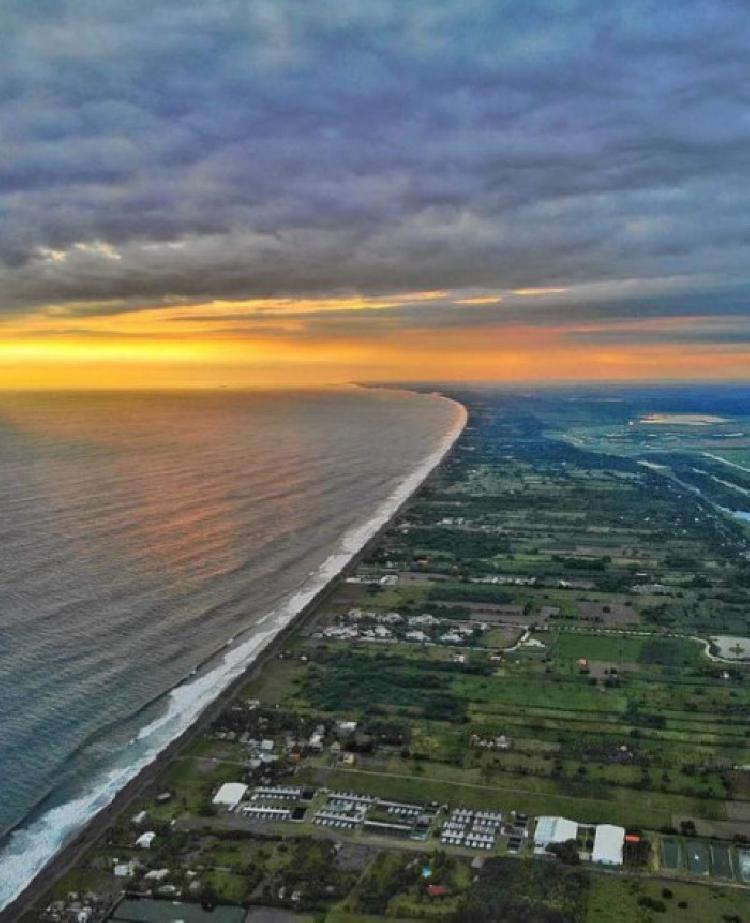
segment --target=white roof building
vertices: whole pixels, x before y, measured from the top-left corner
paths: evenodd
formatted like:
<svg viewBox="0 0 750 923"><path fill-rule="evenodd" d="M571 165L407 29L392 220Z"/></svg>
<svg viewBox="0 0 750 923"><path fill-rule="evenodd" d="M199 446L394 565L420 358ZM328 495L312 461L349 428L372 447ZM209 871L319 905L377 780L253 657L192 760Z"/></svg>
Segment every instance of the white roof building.
<svg viewBox="0 0 750 923"><path fill-rule="evenodd" d="M571 840L575 840L577 836L578 826L577 822L561 817L551 816L539 816L537 822L534 837L534 845L543 848L552 843L561 843Z"/></svg>
<svg viewBox="0 0 750 923"><path fill-rule="evenodd" d="M420 630L412 630L405 633L407 634L404 636L409 640L420 642L426 642L430 640L429 636L424 632Z"/></svg>
<svg viewBox="0 0 750 923"><path fill-rule="evenodd" d="M151 881L161 882L168 878L170 873L169 868L162 868L148 871L144 876L144 880Z"/></svg>
<svg viewBox="0 0 750 923"><path fill-rule="evenodd" d="M242 783L223 783L220 787L213 799L213 804L219 807L234 808L241 800L247 791L248 786Z"/></svg>
<svg viewBox="0 0 750 923"><path fill-rule="evenodd" d="M153 831L147 831L137 838L136 842L136 846L140 848L150 848L151 845L157 834Z"/></svg>
<svg viewBox="0 0 750 923"><path fill-rule="evenodd" d="M619 866L623 864L623 848L625 833L625 829L619 826L606 824L596 826L592 857L591 861L611 866Z"/></svg>

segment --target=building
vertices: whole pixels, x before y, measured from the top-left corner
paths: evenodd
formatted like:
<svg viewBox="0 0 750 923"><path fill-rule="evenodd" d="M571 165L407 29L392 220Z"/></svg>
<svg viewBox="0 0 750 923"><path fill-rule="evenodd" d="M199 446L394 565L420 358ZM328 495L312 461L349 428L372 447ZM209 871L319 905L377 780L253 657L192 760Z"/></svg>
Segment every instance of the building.
<svg viewBox="0 0 750 923"><path fill-rule="evenodd" d="M435 884L431 884L427 886L427 891L428 895L432 898L440 898L445 897L449 894L449 890L446 886Z"/></svg>
<svg viewBox="0 0 750 923"><path fill-rule="evenodd" d="M250 799L254 801L261 800L299 800L302 798L303 790L301 786L278 785L277 786L267 785L262 785L256 787Z"/></svg>
<svg viewBox="0 0 750 923"><path fill-rule="evenodd" d="M230 809L234 809L247 792L248 786L243 783L224 783L220 787L213 799L213 805Z"/></svg>
<svg viewBox="0 0 750 923"><path fill-rule="evenodd" d="M242 816L252 819L269 822L284 821L289 821L291 818L291 810L287 808L274 807L269 805L253 804L247 804L242 806L239 810Z"/></svg>
<svg viewBox="0 0 750 923"><path fill-rule="evenodd" d="M556 843L563 843L577 838L578 824L574 821L569 820L562 817L550 816L539 816L537 822L534 837L534 846L544 849L549 845Z"/></svg>
<svg viewBox="0 0 750 923"><path fill-rule="evenodd" d="M169 868L162 868L151 870L145 873L144 878L145 881L161 882L168 878L170 874Z"/></svg>
<svg viewBox="0 0 750 923"><path fill-rule="evenodd" d="M407 640L423 643L430 640L429 636L424 632L420 630L415 629L407 632L405 636Z"/></svg>
<svg viewBox="0 0 750 923"><path fill-rule="evenodd" d="M625 838L625 829L619 826L604 824L596 826L592 857L592 861L598 863L609 866L621 866L623 862L623 846Z"/></svg>

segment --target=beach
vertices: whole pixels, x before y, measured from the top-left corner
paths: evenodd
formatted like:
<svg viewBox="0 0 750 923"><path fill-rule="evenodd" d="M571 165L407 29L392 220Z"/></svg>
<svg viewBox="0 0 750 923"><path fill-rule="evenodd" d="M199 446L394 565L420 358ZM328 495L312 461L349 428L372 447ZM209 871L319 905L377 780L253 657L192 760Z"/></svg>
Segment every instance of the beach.
<svg viewBox="0 0 750 923"><path fill-rule="evenodd" d="M289 636L327 597L341 575L356 565L391 522L409 503L414 494L450 451L467 422L467 412L461 404L451 401L454 406L454 422L436 450L429 454L376 510L366 523L343 536L339 550L328 557L319 571L303 592L293 595L272 625L227 652L228 669L224 673L222 687L210 689L210 701L196 706L196 713L189 724L115 793L112 798L54 857L0 914L0 921L19 920L36 904L55 881L59 879L106 830L112 822L137 797L154 782L177 753L209 724L241 688L272 658L280 652ZM179 687L172 693L179 695Z"/></svg>

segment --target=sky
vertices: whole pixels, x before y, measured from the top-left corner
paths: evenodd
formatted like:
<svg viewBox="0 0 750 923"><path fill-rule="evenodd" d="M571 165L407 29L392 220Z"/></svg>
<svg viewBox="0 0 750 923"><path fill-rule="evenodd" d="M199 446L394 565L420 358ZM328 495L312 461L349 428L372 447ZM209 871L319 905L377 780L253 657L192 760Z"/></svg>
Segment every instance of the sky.
<svg viewBox="0 0 750 923"><path fill-rule="evenodd" d="M678 379L746 379L750 377L750 15L746 0L110 0L3 0L0 20L0 388L289 386L371 380L536 381Z"/></svg>

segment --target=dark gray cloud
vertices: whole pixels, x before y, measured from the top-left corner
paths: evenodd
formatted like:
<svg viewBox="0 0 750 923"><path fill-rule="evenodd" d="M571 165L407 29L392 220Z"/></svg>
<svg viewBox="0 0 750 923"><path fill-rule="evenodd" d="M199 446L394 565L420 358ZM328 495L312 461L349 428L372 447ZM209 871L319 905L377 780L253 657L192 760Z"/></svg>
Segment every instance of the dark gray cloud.
<svg viewBox="0 0 750 923"><path fill-rule="evenodd" d="M687 313L747 313L750 191L746 173L750 162L750 18L745 0L612 0L408 0L343 0L313 4L284 0L53 0L6 0L0 11L0 311L25 311L48 303L94 302L88 311L128 310L170 299L240 298L432 289L507 290L518 287L605 284L598 300L555 299L542 309L528 300L487 310L440 304L317 319L319 324L345 331L352 325L473 325L519 317L552 323L568 316L672 315L681 298ZM672 279L670 300L649 294L648 280ZM622 280L644 280L632 290Z"/></svg>

